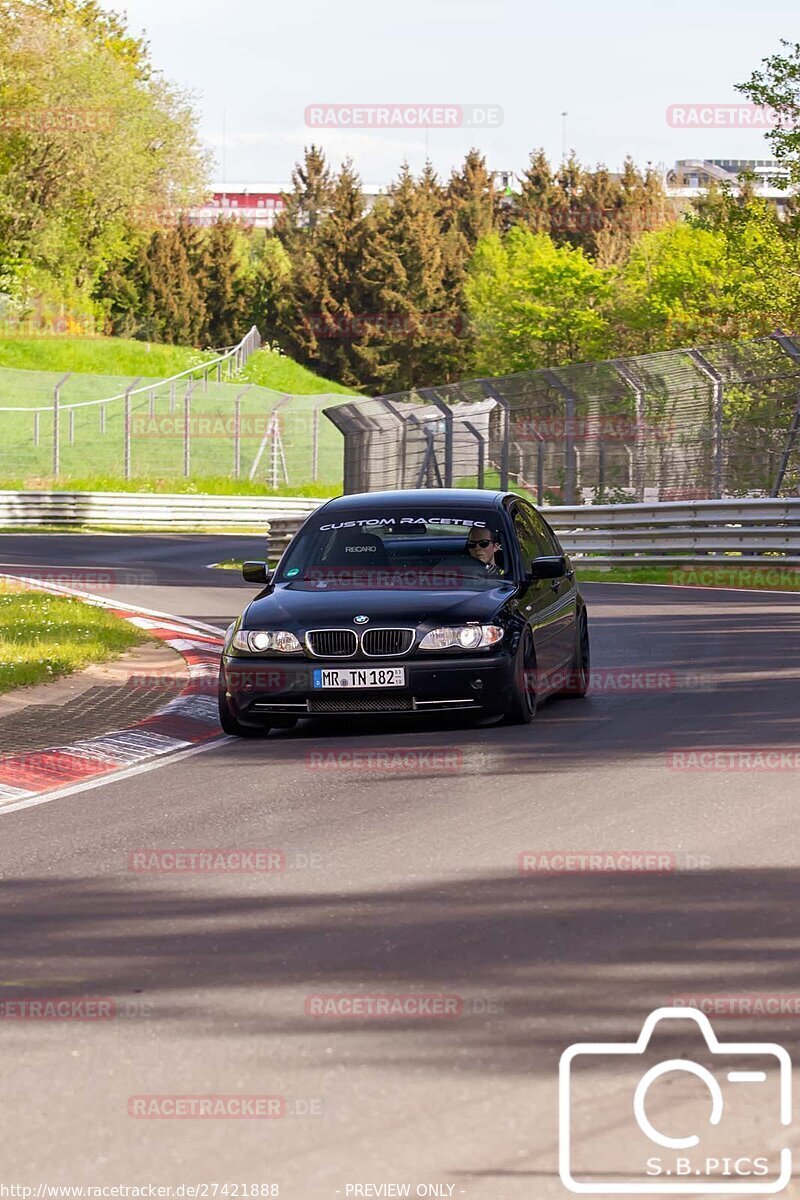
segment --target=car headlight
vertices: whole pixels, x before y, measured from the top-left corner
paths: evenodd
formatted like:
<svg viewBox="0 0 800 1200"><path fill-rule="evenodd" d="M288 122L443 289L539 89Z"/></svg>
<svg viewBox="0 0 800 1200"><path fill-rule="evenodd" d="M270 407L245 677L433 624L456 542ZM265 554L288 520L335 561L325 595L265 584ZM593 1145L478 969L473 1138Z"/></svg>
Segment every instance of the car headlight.
<svg viewBox="0 0 800 1200"><path fill-rule="evenodd" d="M427 633L418 646L422 650L441 650L455 648L469 650L496 645L503 637L503 629L495 625L464 625L449 627L439 627Z"/></svg>
<svg viewBox="0 0 800 1200"><path fill-rule="evenodd" d="M288 653L299 652L302 648L300 642L294 634L288 631L245 630L241 629L234 634L231 645L235 649L251 653L260 653L271 652Z"/></svg>

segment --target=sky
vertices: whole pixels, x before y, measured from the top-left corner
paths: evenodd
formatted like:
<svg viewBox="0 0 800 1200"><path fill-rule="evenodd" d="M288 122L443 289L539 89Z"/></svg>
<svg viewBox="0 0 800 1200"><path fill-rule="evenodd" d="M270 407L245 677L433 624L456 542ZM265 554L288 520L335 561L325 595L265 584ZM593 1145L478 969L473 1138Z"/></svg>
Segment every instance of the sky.
<svg viewBox="0 0 800 1200"><path fill-rule="evenodd" d="M126 12L132 31L146 35L156 67L195 96L202 138L215 157L214 181L228 183L287 182L304 146L316 141L336 166L349 155L365 183L389 183L404 159L417 171L428 157L443 178L476 145L493 170L522 171L532 150L540 146L557 162L566 144L585 163L618 169L628 154L639 164L667 165L686 158L768 158L771 153L761 130L720 124L704 128L682 128L668 123L669 106L743 104L733 85L746 80L764 57L779 51L781 39L800 42L800 8L795 0L662 0L648 4L647 0L531 0L301 0L129 0L126 4L103 0L105 6ZM446 106L456 111L475 104L490 112L491 127L409 128L311 128L306 122L306 108L339 105L424 105Z"/></svg>

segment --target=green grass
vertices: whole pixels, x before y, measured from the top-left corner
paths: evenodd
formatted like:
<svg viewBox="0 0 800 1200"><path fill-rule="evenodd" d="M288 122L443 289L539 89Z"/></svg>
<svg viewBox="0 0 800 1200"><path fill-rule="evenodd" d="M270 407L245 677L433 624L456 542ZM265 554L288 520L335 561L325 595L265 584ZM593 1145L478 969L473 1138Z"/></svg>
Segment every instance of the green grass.
<svg viewBox="0 0 800 1200"><path fill-rule="evenodd" d="M166 476L158 477L138 476L126 481L122 476L108 475L77 475L55 479L45 476L33 479L20 477L0 478L0 490L20 491L33 490L89 492L116 491L129 493L252 496L291 496L326 499L341 494L341 485L324 483L291 484L272 489L262 482L228 478L224 476L198 476L187 478L180 476Z"/></svg>
<svg viewBox="0 0 800 1200"><path fill-rule="evenodd" d="M130 648L147 640L147 635L138 628L100 608L81 601L34 591L22 590L18 585L0 579L0 694L17 687L41 683L117 656Z"/></svg>
<svg viewBox="0 0 800 1200"><path fill-rule="evenodd" d="M800 591L800 568L774 566L734 565L719 565L711 563L707 566L694 568L678 566L662 567L616 567L605 569L587 569L577 565L576 572L579 582L633 583L731 588L746 590L765 590Z"/></svg>
<svg viewBox="0 0 800 1200"><path fill-rule="evenodd" d="M264 348L251 357L238 378L277 391L296 395L331 394L354 395L353 390L320 376L286 356L268 348Z"/></svg>
<svg viewBox="0 0 800 1200"><path fill-rule="evenodd" d="M217 355L214 351L200 351L194 348L150 343L137 340L99 337L0 338L0 366L17 370L121 376L135 377L162 378L177 374ZM0 403L12 403L7 394Z"/></svg>
<svg viewBox="0 0 800 1200"><path fill-rule="evenodd" d="M204 476L228 479L233 475L233 402L241 402L241 484L212 484L215 493L248 494L247 479L255 467L258 495L269 481L277 481L283 494L331 495L340 490L343 442L340 432L318 411L352 392L268 348L256 353L237 376L205 380L196 374L189 401L191 435L189 485L184 482L184 412L189 380L166 385L166 378L204 363L214 352L110 338L0 338L0 476L24 488L49 487L52 472L54 433L53 397L56 384L60 384L59 484L76 491L90 477L93 489L140 490L139 479L153 480L152 491L208 490ZM131 463L136 485L119 484L124 458L124 403L121 398L104 407L90 403L121 395L136 380L137 393L131 397ZM273 457L265 437L273 411L278 414L286 471L279 455ZM317 449L315 478L312 447L316 438Z"/></svg>

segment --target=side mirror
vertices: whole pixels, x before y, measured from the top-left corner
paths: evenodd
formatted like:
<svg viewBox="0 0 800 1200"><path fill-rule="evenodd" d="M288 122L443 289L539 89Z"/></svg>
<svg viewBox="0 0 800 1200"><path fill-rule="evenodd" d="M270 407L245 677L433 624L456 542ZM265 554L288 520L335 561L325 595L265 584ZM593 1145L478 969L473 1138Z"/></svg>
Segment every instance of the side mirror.
<svg viewBox="0 0 800 1200"><path fill-rule="evenodd" d="M246 582L256 584L267 584L271 577L271 572L266 562L258 561L245 561L242 566L242 576Z"/></svg>
<svg viewBox="0 0 800 1200"><path fill-rule="evenodd" d="M564 577L567 572L566 560L563 556L553 556L541 557L531 562L529 578L533 580L556 579Z"/></svg>

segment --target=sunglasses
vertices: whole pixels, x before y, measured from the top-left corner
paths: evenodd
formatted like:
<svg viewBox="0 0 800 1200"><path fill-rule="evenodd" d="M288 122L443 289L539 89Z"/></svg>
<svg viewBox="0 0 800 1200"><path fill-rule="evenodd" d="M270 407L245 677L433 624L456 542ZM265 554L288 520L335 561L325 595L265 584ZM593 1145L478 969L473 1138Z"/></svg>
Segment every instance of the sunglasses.
<svg viewBox="0 0 800 1200"><path fill-rule="evenodd" d="M493 539L487 538L488 539L476 540L469 540L468 544L470 548L475 547L486 548L493 544Z"/></svg>

